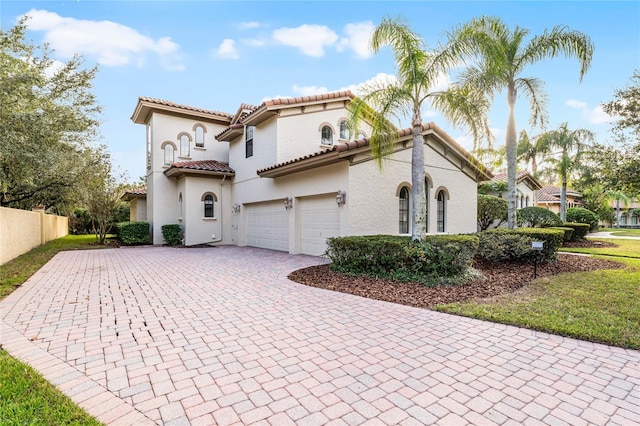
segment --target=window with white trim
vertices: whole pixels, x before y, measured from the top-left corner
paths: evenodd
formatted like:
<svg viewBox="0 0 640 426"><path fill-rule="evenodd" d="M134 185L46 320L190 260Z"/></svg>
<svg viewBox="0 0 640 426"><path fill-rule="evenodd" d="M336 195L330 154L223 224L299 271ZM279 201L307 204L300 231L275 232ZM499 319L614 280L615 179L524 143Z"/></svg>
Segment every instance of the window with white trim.
<svg viewBox="0 0 640 426"><path fill-rule="evenodd" d="M348 140L350 137L350 131L348 122L346 120L342 120L339 125L339 138L343 140Z"/></svg>
<svg viewBox="0 0 640 426"><path fill-rule="evenodd" d="M245 135L245 152L246 158L252 157L253 155L253 144L254 130L254 126L246 126Z"/></svg>
<svg viewBox="0 0 640 426"><path fill-rule="evenodd" d="M206 194L203 199L204 213L204 217L207 218L213 218L214 216L214 196L211 194Z"/></svg>
<svg viewBox="0 0 640 426"><path fill-rule="evenodd" d="M180 137L180 151L179 153L180 157L189 157L190 155L190 143L191 141L189 136L183 133Z"/></svg>
<svg viewBox="0 0 640 426"><path fill-rule="evenodd" d="M437 232L445 232L445 228L446 222L445 224L446 214L446 195L444 191L440 190L437 195Z"/></svg>
<svg viewBox="0 0 640 426"><path fill-rule="evenodd" d="M333 145L333 131L330 126L326 125L322 127L321 132L321 144L324 145L329 145L329 146Z"/></svg>
<svg viewBox="0 0 640 426"><path fill-rule="evenodd" d="M163 147L164 153L164 166L171 166L175 160L175 146L171 143L165 143Z"/></svg>
<svg viewBox="0 0 640 426"><path fill-rule="evenodd" d="M205 131L203 126L197 125L194 130L195 130L195 146L201 148L205 147L204 146L204 135Z"/></svg>
<svg viewBox="0 0 640 426"><path fill-rule="evenodd" d="M409 191L406 186L401 188L399 195L399 234L409 234Z"/></svg>

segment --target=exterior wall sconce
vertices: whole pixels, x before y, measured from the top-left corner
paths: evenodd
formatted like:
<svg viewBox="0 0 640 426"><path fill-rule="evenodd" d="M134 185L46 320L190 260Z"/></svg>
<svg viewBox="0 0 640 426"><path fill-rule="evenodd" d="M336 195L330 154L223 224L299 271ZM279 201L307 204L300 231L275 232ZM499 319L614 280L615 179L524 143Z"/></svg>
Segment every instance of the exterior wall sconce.
<svg viewBox="0 0 640 426"><path fill-rule="evenodd" d="M336 196L336 200L338 207L342 207L345 203L346 205L346 192L341 190L339 190Z"/></svg>
<svg viewBox="0 0 640 426"><path fill-rule="evenodd" d="M293 199L290 197L286 197L284 200L284 206L287 211L293 207Z"/></svg>
<svg viewBox="0 0 640 426"><path fill-rule="evenodd" d="M240 204L236 203L232 206L232 209L234 213L239 213L241 208Z"/></svg>

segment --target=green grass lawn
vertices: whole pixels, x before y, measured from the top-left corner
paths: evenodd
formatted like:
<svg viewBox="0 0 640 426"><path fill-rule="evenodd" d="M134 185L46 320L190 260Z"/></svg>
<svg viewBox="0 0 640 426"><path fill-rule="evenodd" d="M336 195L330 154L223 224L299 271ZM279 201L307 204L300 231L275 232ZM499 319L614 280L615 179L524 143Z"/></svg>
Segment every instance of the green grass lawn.
<svg viewBox="0 0 640 426"><path fill-rule="evenodd" d="M12 357L5 351L0 349L0 425L97 425L101 424L76 405L29 366ZM49 242L26 253L0 266L0 299L5 297L23 283L57 253L64 250L90 249L107 248L93 244L96 240L94 235L70 235Z"/></svg>
<svg viewBox="0 0 640 426"><path fill-rule="evenodd" d="M102 425L97 420L90 416L83 410L74 404L72 400L60 392L29 366L22 363L12 357L5 350L0 350L0 424L5 425Z"/></svg>
<svg viewBox="0 0 640 426"><path fill-rule="evenodd" d="M598 241L614 243L617 247L587 248L579 248L561 247L559 251L567 252L582 253L607 256L635 258L640 258L640 240L610 239L590 239L593 241Z"/></svg>
<svg viewBox="0 0 640 426"><path fill-rule="evenodd" d="M564 274L539 279L517 292L486 300L440 305L436 309L440 311L523 327L584 340L640 350L640 241L628 240L607 240L619 244L619 248L571 249L564 248L561 250L605 255L610 259L614 256L625 256L615 258L627 265L625 269Z"/></svg>
<svg viewBox="0 0 640 426"><path fill-rule="evenodd" d="M611 232L613 236L623 236L640 237L640 229L632 229L610 228L603 228L598 230L598 232Z"/></svg>

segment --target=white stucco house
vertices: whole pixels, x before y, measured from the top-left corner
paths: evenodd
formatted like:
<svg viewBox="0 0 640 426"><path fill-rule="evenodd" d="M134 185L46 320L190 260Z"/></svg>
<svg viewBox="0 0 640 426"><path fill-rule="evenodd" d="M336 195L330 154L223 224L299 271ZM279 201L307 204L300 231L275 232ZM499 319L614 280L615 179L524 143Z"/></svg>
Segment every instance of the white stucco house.
<svg viewBox="0 0 640 426"><path fill-rule="evenodd" d="M516 173L516 208L518 209L537 205L538 199L538 191L543 187L539 180L533 176L527 171L520 171ZM506 190L507 182L507 173L497 173L488 182L482 182L482 184L489 184L495 188L504 188L504 191L496 190L491 191L491 195L497 196L502 198L507 199L508 194Z"/></svg>
<svg viewBox="0 0 640 426"><path fill-rule="evenodd" d="M353 136L349 131L347 106L354 96L349 91L289 99L277 99L264 102L258 106L242 104L234 114L201 109L156 99L140 97L132 117L133 122L146 126L147 166L147 189L129 192L131 219L151 222L153 244L163 244L161 225L179 223L184 231L184 245L216 243L267 248L298 254L320 255L325 251L327 237L378 234L410 234L411 158L412 137L410 129L400 130L395 150L380 169L373 160L367 137L370 128L362 128ZM492 178L491 173L434 123L423 125L429 233L470 233L476 231L477 182Z"/></svg>

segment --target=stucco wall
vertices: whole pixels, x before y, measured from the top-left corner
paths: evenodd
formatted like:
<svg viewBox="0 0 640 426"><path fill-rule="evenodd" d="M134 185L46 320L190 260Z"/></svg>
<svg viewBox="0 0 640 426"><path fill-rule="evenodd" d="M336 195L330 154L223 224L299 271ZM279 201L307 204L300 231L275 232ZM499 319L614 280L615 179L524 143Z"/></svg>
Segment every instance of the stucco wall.
<svg viewBox="0 0 640 426"><path fill-rule="evenodd" d="M36 212L0 207L0 264L3 264L16 257L48 241L62 237L68 234L68 218L66 217L45 214L40 211Z"/></svg>
<svg viewBox="0 0 640 426"><path fill-rule="evenodd" d="M231 207L230 184L228 180L201 177L188 176L181 180L184 184L183 201L190 208L185 209L183 225L183 230L185 234L185 246L200 244L218 242L227 244L231 242L231 228L230 224L232 211ZM202 198L207 193L214 194L214 218L204 218L204 205Z"/></svg>
<svg viewBox="0 0 640 426"><path fill-rule="evenodd" d="M401 185L411 186L411 149L406 149L395 154L383 163L381 170L374 161L368 161L352 166L349 173L349 195L350 204L349 227L351 235L384 233L394 235L399 233L398 217L399 201L398 193ZM445 216L445 233L451 234L476 232L477 223L477 185L475 180L460 172L456 166L429 147L425 145L425 173L433 184L428 189L428 234L435 234L437 229L437 190L444 187L451 197L446 201Z"/></svg>

